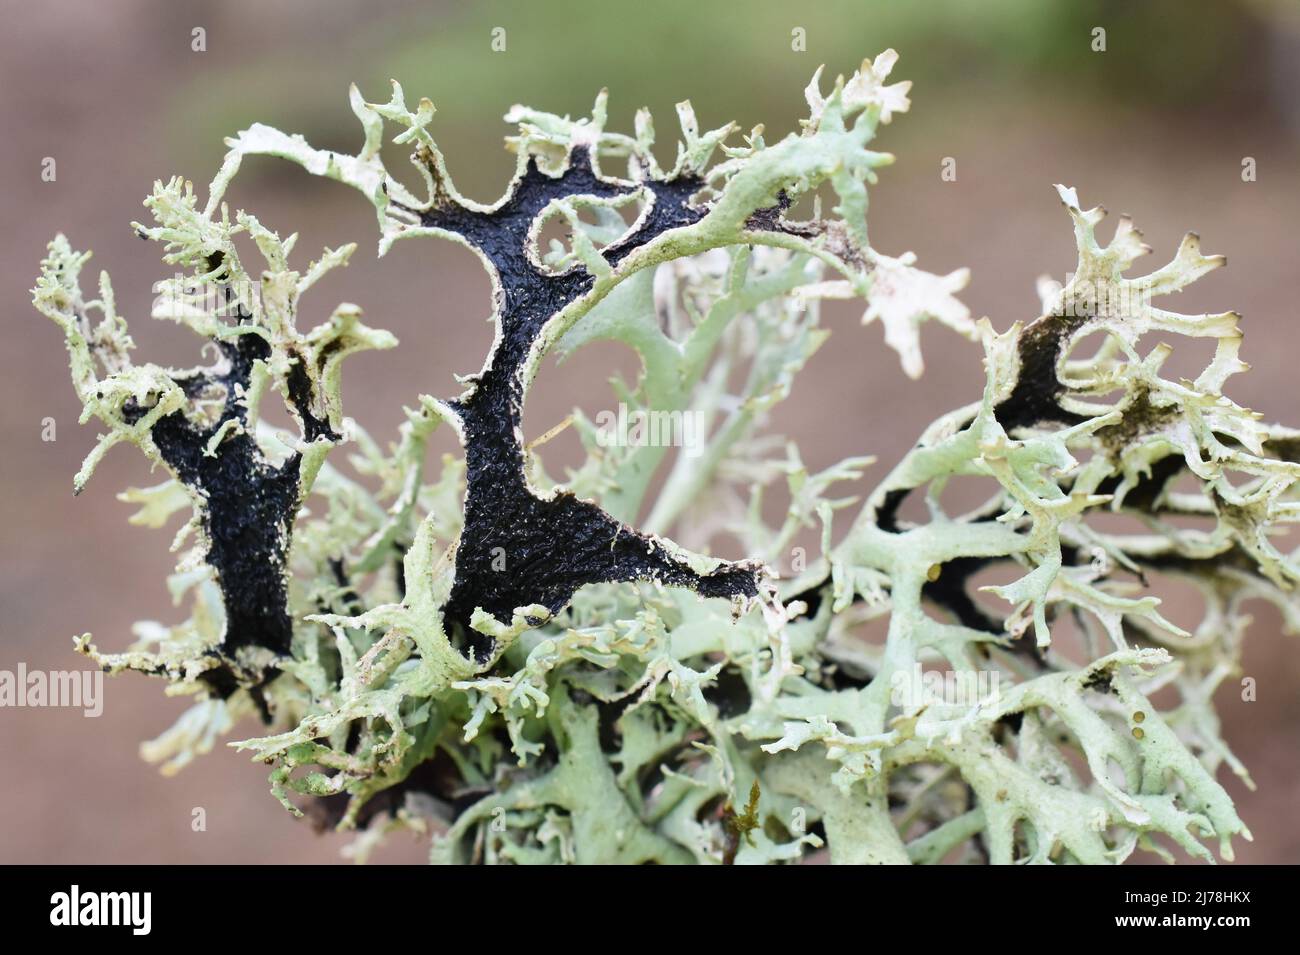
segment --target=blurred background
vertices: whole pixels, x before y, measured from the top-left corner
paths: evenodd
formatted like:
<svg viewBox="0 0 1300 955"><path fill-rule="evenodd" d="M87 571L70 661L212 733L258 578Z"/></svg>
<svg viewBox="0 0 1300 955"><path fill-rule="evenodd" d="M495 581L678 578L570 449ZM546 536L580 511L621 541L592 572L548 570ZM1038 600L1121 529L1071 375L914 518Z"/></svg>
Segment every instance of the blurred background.
<svg viewBox="0 0 1300 955"><path fill-rule="evenodd" d="M955 0L716 4L670 0L646 3L257 2L5 2L0 54L0 183L4 183L0 256L0 669L79 669L71 636L91 629L101 649L123 649L135 619L177 620L165 588L171 534L128 526L118 490L157 481L134 450L111 452L80 499L71 496L72 477L96 437L94 426L81 427L59 332L29 306L44 245L59 230L110 274L142 359L191 366L199 344L184 330L148 320L152 284L171 272L129 229L153 180L181 173L204 195L228 135L258 120L304 134L315 144L355 152L360 131L346 101L349 81L382 102L390 76L438 104L433 129L461 191L486 202L500 194L513 169L500 118L513 102L584 116L601 86L610 88L610 128L629 130L636 107L653 108L665 163L675 143L674 103L689 96L703 126L765 124L769 143L798 128L807 80L822 62L830 79L891 45L902 54L892 79L914 79L912 111L883 129L876 146L898 156L870 197L873 244L890 255L913 249L931 272L972 267L966 304L1000 328L1037 315L1036 277L1064 278L1074 265L1072 233L1051 184L1076 185L1082 201L1133 215L1162 264L1189 228L1231 262L1182 298L1179 311L1238 309L1244 316L1246 374L1229 383L1232 397L1268 417L1299 425L1295 281L1300 267L1300 4L1290 1ZM266 769L221 746L171 779L137 758L137 744L168 727L187 702L163 696L163 683L132 674L105 682L104 715L87 721L77 709L0 709L0 862L337 862L348 836L315 834L267 795ZM228 199L283 234L300 231L299 257L354 239L361 247L349 267L312 290L301 324L309 328L341 300L361 304L370 324L394 331L404 347L350 358L344 381L348 411L384 442L395 436L402 404L458 392L453 375L478 370L492 340L487 283L471 254L449 243L403 242L380 264L372 209L356 193L275 160L248 161ZM775 429L798 437L808 466L818 470L849 454L878 454L877 480L934 417L977 396L983 380L978 348L941 329L926 329L926 379L906 380L876 327L859 328L855 309L829 313L832 336L774 416ZM1300 648L1262 604L1247 643L1244 673L1258 680L1258 701L1245 704L1230 680L1218 700L1226 738L1260 785L1255 793L1221 773L1256 841L1236 846L1240 861L1300 862ZM594 345L575 370L544 367L529 402L525 430L535 437L575 407L607 407L610 372L635 373L629 352ZM376 859L422 860L424 845L400 835ZM545 457L555 475L575 448L558 439ZM57 440L42 441L42 419L55 419ZM206 831L191 830L194 808L206 810ZM945 158L956 159L956 181L939 176ZM493 28L504 28L505 51L492 51ZM1254 159L1256 181L1242 181L1245 158ZM46 158L55 159L56 180L42 181ZM793 30L804 30L806 50L792 50ZM852 412L825 419L828 401ZM408 169L395 151L389 169Z"/></svg>

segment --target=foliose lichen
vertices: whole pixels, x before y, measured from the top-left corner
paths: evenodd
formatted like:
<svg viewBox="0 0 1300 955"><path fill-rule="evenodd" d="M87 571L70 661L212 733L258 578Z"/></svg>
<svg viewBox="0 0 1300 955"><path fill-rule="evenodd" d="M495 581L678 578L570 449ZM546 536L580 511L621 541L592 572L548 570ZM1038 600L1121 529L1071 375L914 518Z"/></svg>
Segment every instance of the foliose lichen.
<svg viewBox="0 0 1300 955"><path fill-rule="evenodd" d="M55 239L34 293L36 306L63 328L84 413L107 429L74 482L78 491L112 445L134 443L168 479L121 495L141 508L131 521L155 527L189 507L172 594L192 607L181 624L141 623L127 652L101 653L84 634L76 645L105 668L160 674L194 706L143 753L174 772L248 716L260 716L269 734L235 743L272 767L272 791L290 811L361 832L351 852L361 859L395 827L430 833L435 862L778 863L826 850L832 862L1121 862L1137 848L1232 858L1232 836L1250 836L1215 774L1224 765L1253 786L1221 737L1211 697L1238 670L1248 599L1271 601L1294 628L1296 564L1269 536L1297 515L1298 432L1265 424L1222 392L1242 364L1236 314L1180 315L1151 304L1222 264L1188 235L1170 263L1142 277L1125 277L1146 248L1127 217L1104 246L1094 233L1103 215L1058 186L1075 231L1079 260L1066 286L1043 285L1042 316L999 334L955 299L968 274L932 275L868 242L867 188L892 157L868 148L880 125L908 109L908 84L886 81L897 56L888 50L825 94L814 76L802 129L770 145L757 127L736 146L731 124L703 132L684 102L674 164L660 167L650 114L640 111L632 135L607 131L604 92L586 119L512 108L517 175L490 207L462 197L447 175L426 99L410 110L398 85L384 105L350 94L365 139L357 155L338 154L258 124L236 136L202 206L187 181L158 182L146 203L155 224L135 226L182 273L166 285L153 316L183 323L211 344L213 364L185 372L137 363L106 274L88 301L78 279L88 256ZM355 248L328 250L302 272L288 265L295 244L222 201L245 156L274 155L360 190L377 212L381 254L402 238L443 237L472 249L491 278L496 337L482 368L451 398L420 396L388 449L342 413L340 363L351 352L396 345L345 303L309 333L298 332L300 298ZM794 443L764 432L767 414L825 338L820 301L859 298L910 376L922 374L918 326L932 318L983 346L987 385L980 400L941 417L871 492L838 540L832 516L857 502L834 492L873 463L859 456L810 474ZM638 381L618 384L617 398L638 412L703 415L708 435L702 454L637 442L609 445L580 411L572 419L588 456L562 483L550 479L522 432L523 405L541 361L599 338L627 343L642 360ZM1205 601L1201 623L1190 633L1161 616L1153 579L1190 582ZM1160 375L1177 336L1212 339L1214 357L1195 381ZM418 196L387 172L379 155L385 123L395 124L425 188ZM942 493L955 478L984 479L985 503L953 514ZM428 438L446 424L464 449L425 475ZM268 391L278 392L299 433L269 427L258 414ZM790 561L799 532L821 527L821 555ZM709 553L728 534L748 558L724 562ZM246 266L235 244L250 236L263 262ZM980 573L1010 572L1009 583L974 590ZM922 495L926 520L904 520L903 503ZM860 639L873 620L888 627L882 646ZM326 459L346 442L354 476ZM558 221L569 237L542 248L543 230ZM943 671L951 693L916 692ZM1101 518L1119 514L1141 530L1121 533ZM774 493L789 501L775 525L767 519ZM1178 701L1157 707L1152 696L1172 687Z"/></svg>

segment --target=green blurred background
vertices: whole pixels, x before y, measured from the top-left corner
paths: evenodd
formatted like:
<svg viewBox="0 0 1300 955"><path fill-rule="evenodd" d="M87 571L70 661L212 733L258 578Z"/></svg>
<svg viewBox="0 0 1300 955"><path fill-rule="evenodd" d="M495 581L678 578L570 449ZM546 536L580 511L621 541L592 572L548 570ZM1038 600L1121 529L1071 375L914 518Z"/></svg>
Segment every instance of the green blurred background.
<svg viewBox="0 0 1300 955"><path fill-rule="evenodd" d="M1071 231L1050 184L1076 185L1084 202L1132 213L1162 262L1189 228L1232 263L1182 298L1179 310L1236 308L1243 313L1250 373L1231 382L1231 395L1269 417L1297 424L1295 311L1300 211L1300 3L1238 0L1062 0L576 3L104 2L5 3L0 53L3 197L0 268L5 338L0 358L0 668L76 669L70 636L90 628L103 649L125 646L133 619L176 619L164 586L170 534L128 527L117 489L158 481L131 451L113 452L81 498L72 500L71 479L95 432L80 428L59 335L28 303L43 245L60 230L110 272L143 359L193 364L197 343L182 330L147 320L152 284L170 271L128 230L153 179L183 173L202 191L222 158L221 138L257 120L306 134L315 144L354 151L360 134L345 95L354 80L370 100L386 98L389 77L438 104L433 129L462 192L486 201L501 193L513 167L500 118L514 102L583 115L602 86L611 90L611 127L629 128L636 107L655 111L663 161L672 158L676 101L690 97L703 126L765 124L769 142L798 127L805 83L820 63L832 78L891 45L902 54L893 78L915 80L912 111L884 129L877 145L899 156L872 195L872 239L888 254L913 249L928 270L974 269L965 302L1000 328L1036 314L1035 278L1074 267ZM137 742L164 729L185 705L142 676L107 682L104 716L88 722L77 711L0 709L0 861L337 861L346 838L293 822L266 792L265 771L223 747L167 780L136 757ZM363 305L370 323L396 332L404 348L351 358L345 384L349 413L387 440L418 393L454 394L454 374L477 370L491 341L486 283L472 257L450 244L402 243L382 263L374 260L374 215L357 195L271 160L249 162L229 198L283 233L301 231L300 256L351 239L362 245L351 266L313 290L303 324L321 319L339 299ZM942 331L926 332L927 380L909 383L873 328L860 329L851 309L827 317L834 334L775 416L774 427L797 437L812 468L863 452L894 461L933 417L977 395L982 379L978 350ZM1261 607L1247 647L1245 673L1258 679L1259 701L1245 705L1230 688L1218 698L1227 738L1260 782L1257 793L1226 780L1257 840L1237 853L1250 862L1299 862L1300 654L1272 611ZM528 405L525 430L538 434L575 407L604 408L608 373L635 367L615 346L597 346L562 372L544 368ZM424 848L401 836L379 859L419 860ZM575 449L560 438L547 451L553 474ZM957 159L957 181L939 178L944 157ZM44 417L57 420L57 441L40 440ZM1258 181L1242 182L1243 157L1256 160ZM852 410L828 422L822 409L833 400ZM41 181L44 158L57 160L57 181ZM191 830L193 808L206 809L207 831ZM505 28L506 51L492 52L492 29ZM206 51L192 50L192 30L205 30ZM806 51L792 50L792 30L805 33ZM1105 29L1105 52L1093 51L1097 27Z"/></svg>

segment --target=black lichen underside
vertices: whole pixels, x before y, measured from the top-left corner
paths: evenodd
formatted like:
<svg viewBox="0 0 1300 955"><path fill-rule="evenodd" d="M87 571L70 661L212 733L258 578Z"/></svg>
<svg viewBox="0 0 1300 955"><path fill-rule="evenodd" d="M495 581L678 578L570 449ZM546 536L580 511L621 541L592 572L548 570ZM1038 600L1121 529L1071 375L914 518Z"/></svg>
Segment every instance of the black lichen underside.
<svg viewBox="0 0 1300 955"><path fill-rule="evenodd" d="M1086 419L1061 407L1059 400L1066 390L1058 375L1057 366L1063 352L1074 333L1086 324L1088 318L1047 315L1026 326L1018 341L1019 373L1012 391L994 410L995 417L1008 433L1018 428L1029 428L1045 422L1057 422L1067 425L1075 425Z"/></svg>
<svg viewBox="0 0 1300 955"><path fill-rule="evenodd" d="M517 607L540 604L557 613L580 587L588 583L648 580L688 587L707 597L756 597L759 571L754 563L725 564L702 576L663 549L655 539L641 534L593 505L564 491L549 499L536 496L526 482L520 432L524 394L523 373L531 349L548 321L593 288L594 278L579 266L558 274L544 271L528 256L529 232L538 215L554 200L577 196L612 198L647 190L648 207L630 233L600 252L612 266L665 232L697 222L707 210L691 206L689 199L703 184L696 176L682 176L666 181L647 180L637 186L608 181L597 176L585 148L573 148L560 175L547 175L531 158L507 197L489 212L470 209L447 198L422 215L423 224L457 234L483 254L496 274L498 338L487 367L472 379L468 392L450 403L461 420L467 464L467 484L464 527L457 550L455 580L444 614L453 627L463 628L479 658L489 650L488 640L467 630L474 609L481 608L505 623Z"/></svg>
<svg viewBox="0 0 1300 955"><path fill-rule="evenodd" d="M1025 328L1018 343L1019 370L1013 389L1006 399L994 408L995 418L1008 433L1049 423L1072 426L1087 420L1084 416L1063 408L1059 400L1068 391L1058 374L1058 365L1072 338L1091 320L1091 316L1068 316L1052 314L1041 317ZM1138 392L1125 403L1121 420L1098 430L1096 434L1111 455L1115 456L1139 435L1172 419L1173 411L1153 407L1146 392ZM1148 473L1142 476L1125 497L1125 509L1153 513L1164 489L1186 467L1182 455L1170 454L1157 460ZM1120 475L1111 475L1096 488L1096 494L1114 494L1121 482ZM907 491L888 502L890 521Z"/></svg>
<svg viewBox="0 0 1300 955"><path fill-rule="evenodd" d="M164 461L182 482L206 498L199 517L209 545L205 559L212 568L222 595L227 619L221 652L228 660L240 647L259 646L284 656L289 654L293 627L287 604L287 557L293 521L298 505L300 456L296 452L277 467L267 461L253 437L242 429L248 413L237 392L248 388L254 362L270 357L269 345L258 334L244 334L232 342L214 341L224 360L213 367L175 376L176 383L192 399L211 398L224 391L222 411L212 423L197 423L180 410L163 417L152 427L151 435ZM290 399L308 434L313 430L308 402L301 391L295 396ZM211 456L204 453L208 443L227 421L237 420L242 428L226 435ZM138 420L146 410L130 405L125 409L128 420Z"/></svg>

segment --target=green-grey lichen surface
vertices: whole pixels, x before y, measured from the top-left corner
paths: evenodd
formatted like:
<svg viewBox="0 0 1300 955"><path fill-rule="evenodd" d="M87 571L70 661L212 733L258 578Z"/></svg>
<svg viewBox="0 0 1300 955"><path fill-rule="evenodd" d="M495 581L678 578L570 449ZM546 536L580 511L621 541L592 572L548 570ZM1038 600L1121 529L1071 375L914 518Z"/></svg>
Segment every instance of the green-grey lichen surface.
<svg viewBox="0 0 1300 955"><path fill-rule="evenodd" d="M1252 785L1221 737L1211 697L1238 669L1248 599L1272 601L1294 627L1296 563L1270 543L1270 531L1295 519L1298 433L1264 423L1222 393L1227 378L1244 369L1236 314L1180 315L1151 304L1221 264L1188 236L1170 263L1142 277L1125 277L1145 246L1127 218L1104 246L1094 232L1103 215L1058 186L1077 239L1078 263L1064 288L1042 284L1042 317L999 334L955 299L968 274L933 275L868 243L867 187L892 156L867 149L879 126L908 108L907 84L886 82L897 56L889 50L825 94L814 76L801 131L769 145L759 127L734 145L731 124L703 133L686 103L673 167L656 162L652 118L642 110L631 135L607 131L604 93L584 120L513 108L518 175L499 203L480 206L456 192L431 133L432 103L351 101L365 136L356 156L327 151L259 124L237 135L202 205L187 181L159 182L146 202L154 223L134 227L182 271L154 310L211 342L213 365L184 371L137 363L106 274L89 300L78 280L88 256L55 239L35 290L35 305L63 328L84 416L106 429L75 480L78 491L112 445L133 443L168 476L160 484L120 495L140 508L131 521L156 528L188 508L171 592L191 610L180 624L140 623L127 651L103 653L83 634L76 646L106 668L160 674L194 706L142 752L172 773L248 717L262 719L268 734L234 743L272 767L272 791L290 811L359 832L352 853L361 859L395 827L429 833L435 862L779 863L827 851L832 862L1123 862L1136 848L1231 859L1233 836L1251 837L1215 774L1225 766ZM294 244L221 200L246 155L275 155L360 190L377 212L381 255L398 239L435 236L468 245L492 277L497 338L483 366L451 400L420 395L387 449L342 413L340 361L353 351L397 345L345 303L309 332L298 331L301 296L354 249L329 250L305 268L290 266ZM981 399L940 418L862 502L834 492L873 463L864 456L809 474L794 443L766 432L766 415L826 336L817 307L824 298L860 299L911 377L922 373L918 326L932 318L982 345L988 380ZM519 433L523 403L541 359L598 339L626 342L641 356L639 379L617 383L616 398L637 412L698 412L709 425L703 451L600 442L594 423L574 412L587 461L557 483ZM1193 633L1168 622L1145 587L1152 578L1185 580L1200 590L1206 611ZM899 692L918 668L995 679L993 692L963 698ZM1215 357L1195 381L1162 378L1161 367L1178 335L1213 339ZM386 171L379 156L385 123L396 124L426 190L417 196ZM989 500L966 514L944 509L944 484L971 475L988 481ZM438 426L453 427L465 451L425 474L426 441ZM821 527L822 550L795 573L778 576L800 531ZM269 427L258 413L270 391L280 394L298 433ZM709 556L713 537L738 536L749 559L734 564ZM1015 578L976 601L971 578L988 567ZM1070 620L1082 649L1062 653L1052 635ZM1142 532L1118 533L1097 515L1128 514ZM899 506L914 492L929 519L903 521ZM846 534L832 534L833 511L860 506ZM235 238L251 236L262 262L242 262ZM762 501L778 493L789 506L774 526ZM882 647L859 638L873 620L888 625ZM540 235L555 220L570 236L542 249ZM346 443L352 477L327 459ZM1177 702L1157 708L1151 696L1170 686ZM693 551L661 535L688 531Z"/></svg>

